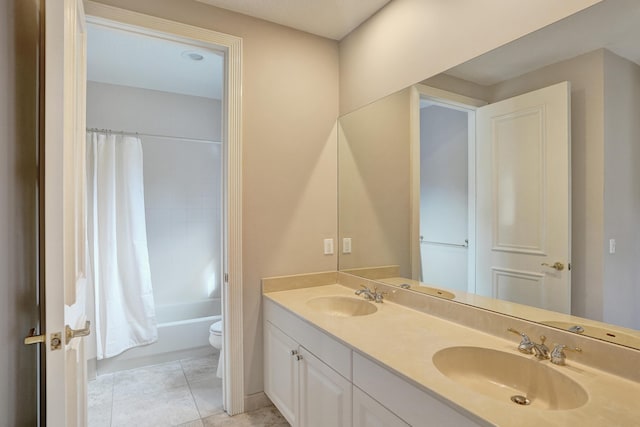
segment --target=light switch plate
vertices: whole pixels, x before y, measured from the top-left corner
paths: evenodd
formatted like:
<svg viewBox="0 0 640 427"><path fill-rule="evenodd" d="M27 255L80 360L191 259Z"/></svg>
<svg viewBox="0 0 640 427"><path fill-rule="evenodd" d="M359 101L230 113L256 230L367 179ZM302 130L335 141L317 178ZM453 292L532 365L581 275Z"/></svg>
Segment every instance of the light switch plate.
<svg viewBox="0 0 640 427"><path fill-rule="evenodd" d="M343 254L350 254L351 252L351 238L343 238L343 242L342 249Z"/></svg>
<svg viewBox="0 0 640 427"><path fill-rule="evenodd" d="M327 255L332 255L334 252L334 248L333 239L331 238L327 239L324 239L324 254Z"/></svg>

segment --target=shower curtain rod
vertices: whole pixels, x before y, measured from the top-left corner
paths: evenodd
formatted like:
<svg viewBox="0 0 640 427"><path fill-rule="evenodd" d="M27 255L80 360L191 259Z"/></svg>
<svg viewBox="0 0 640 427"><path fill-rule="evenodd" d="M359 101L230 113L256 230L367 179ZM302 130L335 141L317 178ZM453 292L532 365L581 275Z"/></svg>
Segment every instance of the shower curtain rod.
<svg viewBox="0 0 640 427"><path fill-rule="evenodd" d="M121 131L114 131L109 129L87 128L87 131L94 132L111 133L115 133L124 135L144 137L148 137L162 139L170 139L183 141L188 142L195 142L206 143L221 144L221 141L216 141L204 139L196 138L191 138L175 136L167 135L154 134L133 132Z"/></svg>

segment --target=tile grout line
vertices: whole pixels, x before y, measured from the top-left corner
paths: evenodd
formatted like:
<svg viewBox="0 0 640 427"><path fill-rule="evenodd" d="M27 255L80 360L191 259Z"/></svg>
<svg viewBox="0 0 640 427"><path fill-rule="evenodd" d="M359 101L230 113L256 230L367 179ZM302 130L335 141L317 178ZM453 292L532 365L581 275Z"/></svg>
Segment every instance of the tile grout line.
<svg viewBox="0 0 640 427"><path fill-rule="evenodd" d="M109 427L113 427L113 414L115 395L115 384L116 374L112 372L111 377L111 393L110 412Z"/></svg>
<svg viewBox="0 0 640 427"><path fill-rule="evenodd" d="M190 380L189 379L185 370L184 366L182 362L185 359L180 359L179 361L181 369L187 383L187 385L197 411L199 419L190 421L189 422L200 420L202 425L203 424L201 411L192 389Z"/></svg>

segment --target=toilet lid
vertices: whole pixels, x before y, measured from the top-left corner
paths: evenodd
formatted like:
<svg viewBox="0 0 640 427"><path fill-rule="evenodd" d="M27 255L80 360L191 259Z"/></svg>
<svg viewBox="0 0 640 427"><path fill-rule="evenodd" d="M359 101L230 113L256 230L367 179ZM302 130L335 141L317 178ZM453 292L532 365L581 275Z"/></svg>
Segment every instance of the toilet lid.
<svg viewBox="0 0 640 427"><path fill-rule="evenodd" d="M221 334L222 330L222 322L220 319L220 321L213 323L210 327L210 332L218 334Z"/></svg>

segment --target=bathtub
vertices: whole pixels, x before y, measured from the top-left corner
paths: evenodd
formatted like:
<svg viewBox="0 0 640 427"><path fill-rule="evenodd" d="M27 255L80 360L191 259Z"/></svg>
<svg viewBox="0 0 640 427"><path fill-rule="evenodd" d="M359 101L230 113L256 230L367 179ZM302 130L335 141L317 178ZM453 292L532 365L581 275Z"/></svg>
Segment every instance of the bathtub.
<svg viewBox="0 0 640 427"><path fill-rule="evenodd" d="M158 332L158 340L152 344L130 349L117 356L97 361L96 367L97 375L144 366L172 361L190 357L199 357L217 351L209 345L209 328L211 324L221 319L221 306L220 299L208 299L194 302L157 306L156 313Z"/></svg>

